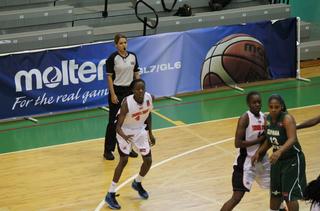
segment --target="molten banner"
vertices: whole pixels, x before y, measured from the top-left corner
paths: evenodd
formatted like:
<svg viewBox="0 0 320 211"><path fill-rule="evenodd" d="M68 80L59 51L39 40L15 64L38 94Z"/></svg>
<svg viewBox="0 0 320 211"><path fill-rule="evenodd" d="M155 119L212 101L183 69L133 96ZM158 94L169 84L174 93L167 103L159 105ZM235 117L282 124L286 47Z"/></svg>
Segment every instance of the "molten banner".
<svg viewBox="0 0 320 211"><path fill-rule="evenodd" d="M144 37L140 37L129 40L129 50L137 54L142 78L146 81L147 91L157 97L168 96L231 84L296 76L296 18L272 22L270 21L241 25L223 26L192 30L184 32L169 33ZM0 89L1 106L0 119L6 119L98 107L107 105L107 98L108 92L106 78L106 67L105 62L107 57L116 50L113 43L107 42L64 49L50 50L31 53L25 53L0 57Z"/></svg>

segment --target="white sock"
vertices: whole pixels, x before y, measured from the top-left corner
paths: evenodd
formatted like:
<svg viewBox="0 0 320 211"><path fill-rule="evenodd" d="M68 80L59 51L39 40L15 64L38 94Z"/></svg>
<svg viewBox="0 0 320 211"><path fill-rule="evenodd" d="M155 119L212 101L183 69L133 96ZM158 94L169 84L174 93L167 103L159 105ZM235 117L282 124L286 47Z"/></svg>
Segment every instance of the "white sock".
<svg viewBox="0 0 320 211"><path fill-rule="evenodd" d="M112 180L110 187L109 188L109 192L114 193L116 192L117 183L116 183L113 181Z"/></svg>
<svg viewBox="0 0 320 211"><path fill-rule="evenodd" d="M143 178L139 173L138 175L135 179L136 182L140 182L141 183Z"/></svg>

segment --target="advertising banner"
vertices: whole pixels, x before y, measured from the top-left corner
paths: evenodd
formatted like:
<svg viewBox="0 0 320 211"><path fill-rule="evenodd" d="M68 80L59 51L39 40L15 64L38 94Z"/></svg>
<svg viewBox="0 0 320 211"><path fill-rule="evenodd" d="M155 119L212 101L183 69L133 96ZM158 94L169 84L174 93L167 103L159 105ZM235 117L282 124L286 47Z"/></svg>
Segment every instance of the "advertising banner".
<svg viewBox="0 0 320 211"><path fill-rule="evenodd" d="M147 91L157 97L168 96L238 83L290 77L296 77L296 18L273 22L269 21L242 25L220 26L173 33L169 33L129 39L128 44L128 50L133 52L137 55L142 77L147 83ZM1 101L0 108L0 119L6 119L90 108L107 105L107 98L108 92L106 78L106 67L105 62L107 57L116 50L113 42L106 42L64 49L49 50L38 52L17 54L0 57L0 83L1 87L0 94Z"/></svg>

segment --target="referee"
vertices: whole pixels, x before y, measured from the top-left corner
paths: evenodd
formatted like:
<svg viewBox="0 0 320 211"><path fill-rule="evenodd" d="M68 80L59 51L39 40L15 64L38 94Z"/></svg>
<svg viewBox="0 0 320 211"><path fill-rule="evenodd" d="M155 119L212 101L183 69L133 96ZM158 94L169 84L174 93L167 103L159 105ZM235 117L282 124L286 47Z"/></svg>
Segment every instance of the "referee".
<svg viewBox="0 0 320 211"><path fill-rule="evenodd" d="M106 131L105 138L104 154L103 155L106 160L114 160L113 152L115 148L117 142L116 137L116 124L115 122L118 111L120 109L122 100L132 92L129 86L134 79L138 79L140 78L138 66L138 61L136 55L132 52L127 51L127 37L122 34L116 34L114 38L115 47L117 48L117 51L113 52L109 57L106 62L107 72L107 76L109 92L108 98L109 106L109 120ZM136 157L139 155L132 150L129 156L132 157Z"/></svg>

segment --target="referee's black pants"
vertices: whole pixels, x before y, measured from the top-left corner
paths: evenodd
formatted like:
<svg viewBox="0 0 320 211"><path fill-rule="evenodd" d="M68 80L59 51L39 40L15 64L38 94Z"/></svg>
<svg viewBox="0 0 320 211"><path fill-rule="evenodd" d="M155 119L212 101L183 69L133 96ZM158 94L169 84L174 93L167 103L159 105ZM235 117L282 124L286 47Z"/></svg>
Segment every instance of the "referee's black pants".
<svg viewBox="0 0 320 211"><path fill-rule="evenodd" d="M125 86L115 86L114 84L114 89L115 93L117 96L119 103L117 104L112 103L111 97L110 93L108 96L109 108L109 121L106 130L105 138L104 153L111 152L115 151L116 142L117 144L116 133L116 118L119 108L120 110L122 100L127 96L133 93L130 88L131 87Z"/></svg>

